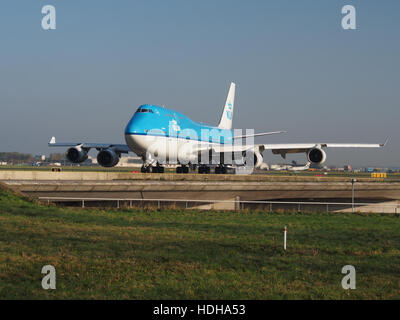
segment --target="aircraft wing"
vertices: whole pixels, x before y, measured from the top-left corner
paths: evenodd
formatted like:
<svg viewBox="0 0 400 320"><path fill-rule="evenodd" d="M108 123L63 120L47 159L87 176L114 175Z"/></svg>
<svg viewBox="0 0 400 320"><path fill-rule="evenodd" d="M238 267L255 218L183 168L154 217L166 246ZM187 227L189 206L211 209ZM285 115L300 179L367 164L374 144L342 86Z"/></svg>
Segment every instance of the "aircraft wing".
<svg viewBox="0 0 400 320"><path fill-rule="evenodd" d="M99 150L104 149L111 148L120 153L129 153L130 151L129 147L127 145L123 144L98 143L85 143L81 142L77 143L71 142L56 142L56 141L55 137L52 137L52 138L48 144L49 147L72 147L79 146L83 149L89 149L93 148Z"/></svg>
<svg viewBox="0 0 400 320"><path fill-rule="evenodd" d="M287 153L301 153L306 152L314 148L378 148L383 147L387 144L388 138L384 143L380 144L354 143L300 143L278 144L268 144L246 145L221 145L213 146L213 151L218 153L227 152L241 152L249 150L258 149L261 153L266 150L271 150L275 154L280 154L284 159Z"/></svg>
<svg viewBox="0 0 400 320"><path fill-rule="evenodd" d="M286 154L291 153L302 153L314 148L321 148L319 149L326 148L377 148L384 147L388 141L386 139L385 143L379 144L355 143L301 143L279 144L269 144L259 145L261 152L265 150L271 150L273 154L280 154L284 159Z"/></svg>

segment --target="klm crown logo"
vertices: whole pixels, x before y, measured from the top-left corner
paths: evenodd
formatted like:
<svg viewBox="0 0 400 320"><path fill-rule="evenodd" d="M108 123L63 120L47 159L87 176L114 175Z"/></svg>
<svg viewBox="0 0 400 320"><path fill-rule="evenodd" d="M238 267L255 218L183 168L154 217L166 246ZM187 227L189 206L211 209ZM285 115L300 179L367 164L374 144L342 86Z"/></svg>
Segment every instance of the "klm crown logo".
<svg viewBox="0 0 400 320"><path fill-rule="evenodd" d="M230 120L232 120L232 103L228 103L227 106L228 106L228 110L226 112L227 118Z"/></svg>

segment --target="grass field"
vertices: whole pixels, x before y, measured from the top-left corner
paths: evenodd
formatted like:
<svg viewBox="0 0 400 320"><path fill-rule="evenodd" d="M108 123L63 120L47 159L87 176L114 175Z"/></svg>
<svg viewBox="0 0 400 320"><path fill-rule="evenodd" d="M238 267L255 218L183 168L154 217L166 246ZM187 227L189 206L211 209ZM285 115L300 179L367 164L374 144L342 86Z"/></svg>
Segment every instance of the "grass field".
<svg viewBox="0 0 400 320"><path fill-rule="evenodd" d="M0 189L0 299L229 299L400 299L400 218L395 215L308 214L275 214L259 212L161 211L67 209L37 204L8 191ZM357 272L356 290L344 290L341 286L341 268L346 264L354 265ZM57 274L57 290L45 290L41 288L42 267L48 264L55 266ZM288 225L288 250L283 251L283 226Z"/></svg>

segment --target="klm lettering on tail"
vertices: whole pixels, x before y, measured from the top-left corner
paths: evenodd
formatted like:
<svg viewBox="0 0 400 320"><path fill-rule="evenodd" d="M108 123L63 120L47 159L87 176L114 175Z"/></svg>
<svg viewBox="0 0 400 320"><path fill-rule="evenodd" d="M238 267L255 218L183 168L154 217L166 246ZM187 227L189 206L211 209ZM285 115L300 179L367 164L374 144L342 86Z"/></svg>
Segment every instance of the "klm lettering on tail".
<svg viewBox="0 0 400 320"><path fill-rule="evenodd" d="M228 110L226 111L226 115L229 120L232 120L232 104L230 103L228 103Z"/></svg>

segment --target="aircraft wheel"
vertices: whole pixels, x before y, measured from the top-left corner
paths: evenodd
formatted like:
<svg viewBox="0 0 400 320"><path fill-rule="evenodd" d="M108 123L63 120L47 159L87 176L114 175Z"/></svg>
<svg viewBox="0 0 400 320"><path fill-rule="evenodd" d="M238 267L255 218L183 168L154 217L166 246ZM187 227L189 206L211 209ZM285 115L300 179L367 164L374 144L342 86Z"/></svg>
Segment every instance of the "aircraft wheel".
<svg viewBox="0 0 400 320"><path fill-rule="evenodd" d="M205 170L203 169L206 169L202 166L199 166L198 168L198 172L199 174L203 174Z"/></svg>
<svg viewBox="0 0 400 320"><path fill-rule="evenodd" d="M182 170L184 174L190 173L189 172L189 168L187 166L183 166L185 167L182 167Z"/></svg>
<svg viewBox="0 0 400 320"><path fill-rule="evenodd" d="M179 165L176 169L176 173L180 174L181 172L182 174L182 167L180 166Z"/></svg>
<svg viewBox="0 0 400 320"><path fill-rule="evenodd" d="M224 166L222 166L221 169L221 174L227 174L227 168Z"/></svg>
<svg viewBox="0 0 400 320"><path fill-rule="evenodd" d="M218 165L216 168L215 166L215 174L220 174L221 173L221 169Z"/></svg>
<svg viewBox="0 0 400 320"><path fill-rule="evenodd" d="M141 172L144 173L149 173L150 171L150 166L144 167L146 166L142 166L141 168Z"/></svg>
<svg viewBox="0 0 400 320"><path fill-rule="evenodd" d="M154 167L152 167L151 171L152 169L152 173L164 173L164 167L158 165Z"/></svg>

